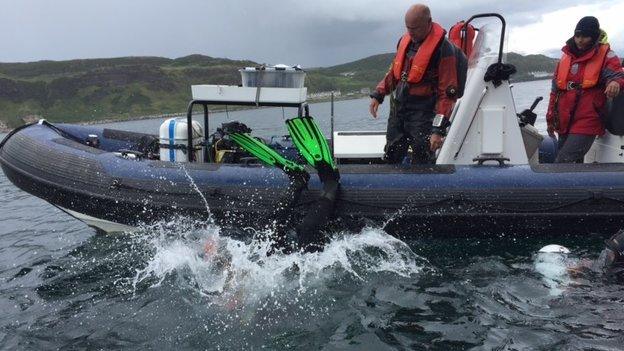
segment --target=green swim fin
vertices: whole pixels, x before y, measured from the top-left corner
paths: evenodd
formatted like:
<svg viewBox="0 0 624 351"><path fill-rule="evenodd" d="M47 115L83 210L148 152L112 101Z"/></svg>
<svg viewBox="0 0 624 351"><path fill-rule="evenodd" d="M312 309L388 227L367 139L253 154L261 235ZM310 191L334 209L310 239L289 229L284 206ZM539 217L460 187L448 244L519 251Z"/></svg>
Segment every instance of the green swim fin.
<svg viewBox="0 0 624 351"><path fill-rule="evenodd" d="M334 163L331 151L328 145L327 140L312 117L307 116L305 117L299 117L287 120L286 123L289 133L295 145L300 153L308 163L316 169L322 182L325 182L330 180L337 181L340 177L338 170Z"/></svg>
<svg viewBox="0 0 624 351"><path fill-rule="evenodd" d="M293 174L305 172L304 166L298 164L285 158L274 150L272 149L261 141L246 133L232 133L227 135L229 135L231 139L244 149L259 159L264 163L268 165L277 167L283 170L288 174Z"/></svg>
<svg viewBox="0 0 624 351"><path fill-rule="evenodd" d="M323 164L334 170L336 169L331 152L325 137L316 123L313 118L309 117L299 117L287 120L286 123L289 133L295 145L301 154L310 165L318 169Z"/></svg>

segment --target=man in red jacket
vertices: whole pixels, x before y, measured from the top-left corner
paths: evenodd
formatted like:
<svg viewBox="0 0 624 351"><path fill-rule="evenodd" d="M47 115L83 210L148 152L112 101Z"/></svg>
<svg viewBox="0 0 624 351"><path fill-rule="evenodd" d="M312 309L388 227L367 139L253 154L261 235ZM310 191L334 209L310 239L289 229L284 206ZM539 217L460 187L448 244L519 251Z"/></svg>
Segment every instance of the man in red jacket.
<svg viewBox="0 0 624 351"><path fill-rule="evenodd" d="M555 131L559 136L559 150L555 163L582 163L584 156L590 148L596 136L604 135L605 129L602 117L606 112L606 99L616 97L624 86L624 73L619 59L610 48L609 44L600 42L601 32L598 20L594 17L588 16L581 19L575 28L574 37L570 38L562 49L563 55L555 70L547 115L548 134L554 136Z"/></svg>
<svg viewBox="0 0 624 351"><path fill-rule="evenodd" d="M407 31L399 41L395 58L389 71L371 95L370 108L371 115L376 118L379 105L383 102L385 96L394 92L393 101L387 127L386 159L391 163L400 163L406 157L408 146L412 147L412 163L430 163L431 153L442 146L442 138L445 134L449 117L458 94L458 83L456 67L456 55L464 54L445 38L445 30L432 20L429 8L421 3L409 8L405 16L405 23Z"/></svg>

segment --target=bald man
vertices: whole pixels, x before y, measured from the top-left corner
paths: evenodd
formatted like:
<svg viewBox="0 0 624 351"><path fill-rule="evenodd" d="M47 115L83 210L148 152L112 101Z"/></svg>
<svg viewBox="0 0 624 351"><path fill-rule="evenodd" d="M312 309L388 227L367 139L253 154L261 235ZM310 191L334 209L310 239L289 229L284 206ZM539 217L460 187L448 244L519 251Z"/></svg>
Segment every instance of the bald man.
<svg viewBox="0 0 624 351"><path fill-rule="evenodd" d="M386 137L385 158L390 163L401 163L407 154L408 146L412 147L412 163L431 163L433 159L432 155L442 144L442 139L445 135L449 117L457 97L458 83L456 65L459 56L464 54L445 38L446 31L432 20L429 8L421 3L410 7L405 16L406 33L401 37L397 46L397 52L389 71L371 95L370 114L376 119L379 105L383 102L385 96L393 93Z"/></svg>

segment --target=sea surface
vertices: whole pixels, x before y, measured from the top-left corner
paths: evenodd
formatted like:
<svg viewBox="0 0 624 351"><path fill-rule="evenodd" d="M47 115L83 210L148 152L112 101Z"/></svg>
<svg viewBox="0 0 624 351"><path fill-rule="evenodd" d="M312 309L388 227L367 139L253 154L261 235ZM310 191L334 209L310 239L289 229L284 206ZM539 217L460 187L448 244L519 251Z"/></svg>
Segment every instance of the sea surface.
<svg viewBox="0 0 624 351"><path fill-rule="evenodd" d="M335 350L620 350L624 344L624 289L619 285L606 282L598 273L583 272L571 277L565 267L596 258L610 233L594 233L582 237L567 235L565 227L544 238L528 232L513 236L503 232L491 237L461 237L405 235L416 239L401 241L386 234L381 228L371 227L355 232L332 233L332 240L322 253L266 256L266 244L237 241L222 235L222 229L210 222L199 223L179 217L128 233L104 236L45 202L15 188L0 171L0 349L14 350L147 349L267 350L310 349ZM211 132L224 121L239 120L249 125L259 135L285 134L283 119L294 116L294 110L266 109L211 114ZM368 116L368 99L335 102L335 130L384 130L388 112L385 104L377 121ZM550 82L543 81L514 84L514 95L518 112L529 106L536 96L545 96L538 108L538 129L545 130L544 115ZM161 119L110 124L118 128L157 134ZM537 256L540 247L554 242L571 248L570 258ZM312 115L329 131L329 103L311 104Z"/></svg>

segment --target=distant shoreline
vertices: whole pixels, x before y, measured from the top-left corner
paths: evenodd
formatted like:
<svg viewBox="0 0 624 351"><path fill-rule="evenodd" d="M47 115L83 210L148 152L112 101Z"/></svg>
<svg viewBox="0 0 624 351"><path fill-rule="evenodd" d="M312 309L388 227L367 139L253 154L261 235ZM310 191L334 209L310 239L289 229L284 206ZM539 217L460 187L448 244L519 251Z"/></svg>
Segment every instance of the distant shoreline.
<svg viewBox="0 0 624 351"><path fill-rule="evenodd" d="M179 112L177 113L150 115L125 117L116 118L112 117L108 118L93 120L76 122L76 124L83 125L94 125L110 123L125 122L162 118L170 118L186 116L187 112ZM366 94L358 94L349 96L343 95L335 98L334 101L340 101L358 99L369 96ZM521 83L533 81L550 80L552 77L546 77L542 78L531 79L523 80L525 79L512 81L512 83ZM0 133L9 133L14 129L9 127L0 120ZM321 103L330 101L330 98L320 98L318 99L313 99L307 101L310 103ZM230 111L237 111L254 109L247 107L233 107L228 109ZM210 111L214 113L220 113L227 110L224 108L215 108Z"/></svg>
<svg viewBox="0 0 624 351"><path fill-rule="evenodd" d="M0 63L0 106L0 131L7 132L23 124L45 118L52 122L91 124L111 123L154 118L185 116L184 102L189 98L189 85L198 84L240 85L242 77L237 74L241 67L255 67L261 64L247 60L234 60L194 54L174 59L159 57L125 57L20 63ZM342 96L336 96L337 101L365 96L387 72L387 68L394 58L395 53L382 53L334 66L309 68L306 75L306 85L310 94L310 103L329 100L328 91L342 92ZM513 83L547 78L534 75L550 74L554 71L557 59L541 55L524 55L507 52L507 63L513 64L518 72L511 78ZM175 112L166 115L160 112Z"/></svg>
<svg viewBox="0 0 624 351"><path fill-rule="evenodd" d="M163 119L179 117L183 117L187 115L187 112L179 112L177 113L137 116L114 118L108 118L85 121L80 121L73 123L79 125L95 125L111 123L135 121L153 119ZM342 96L334 98L334 101L340 101L358 99L369 96L365 94L358 95ZM254 109L254 107L241 106L237 107L235 106L228 108L228 111L241 111ZM14 129L8 127L0 121L0 133L9 133ZM318 103L329 102L332 98L320 98L318 99L311 99L307 101L310 103ZM218 107L210 110L211 113L221 113L226 111L226 109ZM25 122L28 123L33 122L36 120Z"/></svg>
<svg viewBox="0 0 624 351"><path fill-rule="evenodd" d="M89 121L82 122L78 122L75 124L84 125L94 125L110 123L123 122L137 121L139 120L156 119L160 118L165 119L179 117L186 117L188 112L180 112L178 113L138 116L118 119L113 118ZM334 99L334 101L341 101L358 99L369 96L365 94L359 95L341 96ZM255 107L241 106L235 106L228 108L227 111L243 111L256 109ZM329 102L332 98L320 98L318 99L312 99L306 101L309 103L318 103ZM226 111L226 108L215 108L210 110L210 113L221 113ZM195 115L199 113L194 113Z"/></svg>

